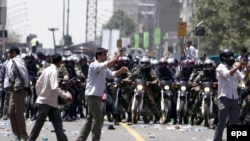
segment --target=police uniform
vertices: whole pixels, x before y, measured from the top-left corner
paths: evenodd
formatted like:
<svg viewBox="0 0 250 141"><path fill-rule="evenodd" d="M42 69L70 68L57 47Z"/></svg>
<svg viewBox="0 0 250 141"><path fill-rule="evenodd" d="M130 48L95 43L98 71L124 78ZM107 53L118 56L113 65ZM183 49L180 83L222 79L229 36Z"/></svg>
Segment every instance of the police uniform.
<svg viewBox="0 0 250 141"><path fill-rule="evenodd" d="M137 78L142 79L148 82L148 81L150 82L155 81L159 81L157 76L155 72L155 71L150 68L139 68L136 70L134 70L128 78L132 80L135 80ZM160 116L160 112L158 107L156 103L156 100L159 99L159 93L154 91L154 86L149 86L151 87L145 87L145 92L148 99L148 105L150 109L154 114L156 116L156 120L155 122L159 120Z"/></svg>

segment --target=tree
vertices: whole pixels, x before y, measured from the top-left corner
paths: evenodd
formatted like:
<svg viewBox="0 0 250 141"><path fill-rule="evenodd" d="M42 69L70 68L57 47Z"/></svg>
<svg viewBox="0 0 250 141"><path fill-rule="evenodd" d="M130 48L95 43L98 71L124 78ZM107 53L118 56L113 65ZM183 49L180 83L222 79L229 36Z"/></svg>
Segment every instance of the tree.
<svg viewBox="0 0 250 141"><path fill-rule="evenodd" d="M108 22L108 23L103 26L104 30L105 28L112 29L119 29L120 31L121 37L129 37L134 34L136 29L136 25L132 18L131 18L122 10L118 10L114 11L113 15L109 21Z"/></svg>
<svg viewBox="0 0 250 141"><path fill-rule="evenodd" d="M194 0L194 14L193 23L197 23L202 20L205 22L201 25L206 29L205 37L201 37L204 45L202 50L210 54L217 54L221 50L225 48L231 49L237 52L243 46L250 46L250 16L249 18L250 10L250 1L248 0ZM193 24L194 26L197 24Z"/></svg>

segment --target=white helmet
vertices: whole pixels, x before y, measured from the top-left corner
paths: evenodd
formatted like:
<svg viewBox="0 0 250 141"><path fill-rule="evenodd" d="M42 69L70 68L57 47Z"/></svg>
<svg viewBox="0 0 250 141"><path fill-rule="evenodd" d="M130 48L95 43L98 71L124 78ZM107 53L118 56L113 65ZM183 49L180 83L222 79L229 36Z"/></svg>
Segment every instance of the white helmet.
<svg viewBox="0 0 250 141"><path fill-rule="evenodd" d="M150 58L147 56L143 56L140 60L140 66L143 68L149 68L150 66Z"/></svg>

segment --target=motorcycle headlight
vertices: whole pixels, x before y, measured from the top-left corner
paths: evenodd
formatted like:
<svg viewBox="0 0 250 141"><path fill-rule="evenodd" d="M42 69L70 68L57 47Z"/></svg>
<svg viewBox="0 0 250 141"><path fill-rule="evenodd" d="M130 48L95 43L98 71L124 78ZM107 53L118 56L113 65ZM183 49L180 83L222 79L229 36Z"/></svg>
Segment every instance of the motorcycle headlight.
<svg viewBox="0 0 250 141"><path fill-rule="evenodd" d="M116 83L115 85L114 83L113 87L117 87Z"/></svg>
<svg viewBox="0 0 250 141"><path fill-rule="evenodd" d="M186 90L186 86L181 86L181 91L185 91Z"/></svg>
<svg viewBox="0 0 250 141"><path fill-rule="evenodd" d="M164 88L165 90L169 90L170 89L169 85L165 85Z"/></svg>
<svg viewBox="0 0 250 141"><path fill-rule="evenodd" d="M204 90L205 92L209 92L210 90L210 88L209 87L205 87Z"/></svg>
<svg viewBox="0 0 250 141"><path fill-rule="evenodd" d="M142 89L143 91L143 87L140 83L140 85L137 85L137 90L141 91Z"/></svg>

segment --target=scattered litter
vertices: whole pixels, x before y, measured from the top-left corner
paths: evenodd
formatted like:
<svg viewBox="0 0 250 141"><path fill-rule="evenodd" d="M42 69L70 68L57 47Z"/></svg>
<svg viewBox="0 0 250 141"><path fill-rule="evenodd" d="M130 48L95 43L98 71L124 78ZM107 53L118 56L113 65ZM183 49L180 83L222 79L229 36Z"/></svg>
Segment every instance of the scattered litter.
<svg viewBox="0 0 250 141"><path fill-rule="evenodd" d="M132 125L132 123L130 122L128 122L127 125Z"/></svg>
<svg viewBox="0 0 250 141"><path fill-rule="evenodd" d="M175 126L167 126L166 129L169 130L176 130Z"/></svg>
<svg viewBox="0 0 250 141"><path fill-rule="evenodd" d="M204 130L201 128L195 128L194 131L198 131L199 132Z"/></svg>
<svg viewBox="0 0 250 141"><path fill-rule="evenodd" d="M151 128L156 128L158 130L163 130L162 126L160 125L162 124L155 124L154 127Z"/></svg>
<svg viewBox="0 0 250 141"><path fill-rule="evenodd" d="M155 135L149 135L150 138L155 138Z"/></svg>
<svg viewBox="0 0 250 141"><path fill-rule="evenodd" d="M13 133L8 131L0 131L0 136L13 136Z"/></svg>
<svg viewBox="0 0 250 141"><path fill-rule="evenodd" d="M10 125L10 122L8 121L2 121L4 122L0 122L0 124L1 126Z"/></svg>
<svg viewBox="0 0 250 141"><path fill-rule="evenodd" d="M45 125L48 126L52 126L52 123L51 122L47 122L46 120Z"/></svg>
<svg viewBox="0 0 250 141"><path fill-rule="evenodd" d="M5 131L6 132L11 131L7 128L0 128L0 131Z"/></svg>
<svg viewBox="0 0 250 141"><path fill-rule="evenodd" d="M180 126L175 126L174 128L177 130L181 129L180 128Z"/></svg>
<svg viewBox="0 0 250 141"><path fill-rule="evenodd" d="M42 137L42 141L48 141L48 138L46 137Z"/></svg>
<svg viewBox="0 0 250 141"><path fill-rule="evenodd" d="M71 135L76 136L80 135L79 134L79 131L71 131Z"/></svg>
<svg viewBox="0 0 250 141"><path fill-rule="evenodd" d="M155 123L154 128L161 128L161 125L160 124L156 124Z"/></svg>
<svg viewBox="0 0 250 141"><path fill-rule="evenodd" d="M108 128L108 125L107 124L103 124L102 127L103 128Z"/></svg>
<svg viewBox="0 0 250 141"><path fill-rule="evenodd" d="M141 128L148 128L148 125L140 125Z"/></svg>

